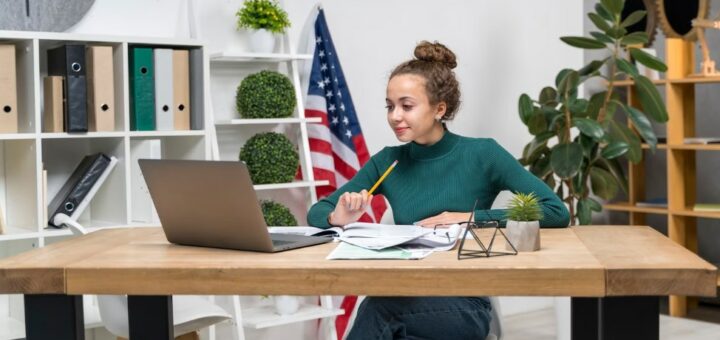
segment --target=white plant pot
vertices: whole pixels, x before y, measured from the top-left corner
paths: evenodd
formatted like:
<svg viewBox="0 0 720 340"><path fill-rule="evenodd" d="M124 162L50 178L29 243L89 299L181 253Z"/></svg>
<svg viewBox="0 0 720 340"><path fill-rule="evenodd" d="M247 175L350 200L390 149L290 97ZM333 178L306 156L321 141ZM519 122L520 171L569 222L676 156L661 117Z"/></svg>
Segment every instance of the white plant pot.
<svg viewBox="0 0 720 340"><path fill-rule="evenodd" d="M275 35L271 32L265 29L261 29L257 30L250 30L250 47L254 53L271 53L274 51L275 43Z"/></svg>
<svg viewBox="0 0 720 340"><path fill-rule="evenodd" d="M508 239L515 247L519 251L536 251L540 249L540 242L539 221L516 221L508 220L506 224L506 230L505 232ZM510 248L509 244L506 248Z"/></svg>
<svg viewBox="0 0 720 340"><path fill-rule="evenodd" d="M300 301L299 297L295 296L283 295L273 297L275 307L277 314L282 315L289 315L293 314L298 311L300 305Z"/></svg>

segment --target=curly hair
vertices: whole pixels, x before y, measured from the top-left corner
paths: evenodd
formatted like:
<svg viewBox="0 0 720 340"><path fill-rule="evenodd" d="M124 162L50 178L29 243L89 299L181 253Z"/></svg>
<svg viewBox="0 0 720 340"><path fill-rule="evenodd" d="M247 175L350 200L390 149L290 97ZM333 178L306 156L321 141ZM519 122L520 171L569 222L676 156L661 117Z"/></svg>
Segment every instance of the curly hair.
<svg viewBox="0 0 720 340"><path fill-rule="evenodd" d="M435 105L440 102L445 102L447 106L446 111L442 118L444 120L452 120L457 112L460 104L460 95L459 83L456 78L453 70L457 65L455 54L445 46L436 41L432 43L427 41L422 41L415 48L414 53L415 59L409 60L397 66L390 75L390 79L396 76L406 74L412 74L421 76L426 80L425 85L427 95L431 104Z"/></svg>

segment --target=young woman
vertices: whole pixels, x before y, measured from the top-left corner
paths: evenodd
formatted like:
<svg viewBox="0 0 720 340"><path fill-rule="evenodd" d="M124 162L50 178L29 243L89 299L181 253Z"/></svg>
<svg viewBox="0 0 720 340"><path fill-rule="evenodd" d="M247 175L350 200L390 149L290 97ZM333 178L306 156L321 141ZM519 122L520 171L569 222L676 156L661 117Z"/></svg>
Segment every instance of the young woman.
<svg viewBox="0 0 720 340"><path fill-rule="evenodd" d="M371 158L352 179L331 195L312 206L308 213L308 224L319 227L341 226L358 220L373 196L366 193L394 161L399 163L376 190L387 198L391 206L396 224L412 224L416 222L429 227L439 224L449 224L468 220L476 198L479 204L474 216L477 221L495 220L502 221L505 217L505 210L490 208L498 193L504 190L527 193L533 192L539 197L544 215L541 227L565 227L569 221L568 211L552 190L518 163L516 159L492 139L465 137L449 132L444 122L453 119L460 103L459 84L452 70L457 65L455 54L440 43L421 42L414 50L415 58L397 66L391 74L387 86L387 121L398 139L406 144L400 146L386 147ZM486 297L368 297L363 301L348 339L388 339L403 338L444 339L484 339L487 335L491 306Z"/></svg>

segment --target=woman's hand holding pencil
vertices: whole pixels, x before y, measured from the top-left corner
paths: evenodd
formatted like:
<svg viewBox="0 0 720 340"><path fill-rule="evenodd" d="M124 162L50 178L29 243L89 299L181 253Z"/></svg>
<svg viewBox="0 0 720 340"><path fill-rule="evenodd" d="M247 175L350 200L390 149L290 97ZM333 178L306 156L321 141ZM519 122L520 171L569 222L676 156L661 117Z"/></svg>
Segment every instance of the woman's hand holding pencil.
<svg viewBox="0 0 720 340"><path fill-rule="evenodd" d="M328 222L332 225L342 226L357 221L362 215L371 202L374 192L380 184L396 166L397 160L391 164L383 174L369 190L363 190L359 193L355 192L345 192L339 197L338 202L334 210L328 217Z"/></svg>

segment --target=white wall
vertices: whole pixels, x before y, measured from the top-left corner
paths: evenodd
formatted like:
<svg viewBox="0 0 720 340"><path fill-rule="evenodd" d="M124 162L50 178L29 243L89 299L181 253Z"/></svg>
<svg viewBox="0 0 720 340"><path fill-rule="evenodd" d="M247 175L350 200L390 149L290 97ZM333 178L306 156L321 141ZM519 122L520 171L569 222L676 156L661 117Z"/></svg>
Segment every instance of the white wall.
<svg viewBox="0 0 720 340"><path fill-rule="evenodd" d="M370 152L375 153L384 146L398 144L385 121L384 101L387 76L395 65L411 57L414 46L421 40L438 40L452 49L458 56L457 74L462 86L463 104L455 121L450 124L450 130L464 135L494 137L513 154L519 156L530 135L517 116L517 98L526 91L534 98L542 87L553 82L557 72L564 67L579 68L583 60L582 51L564 45L558 38L564 35L581 35L583 28L582 1L564 0L518 0L514 1L438 0L326 0L323 4L328 22L354 101ZM188 36L186 0L98 0L86 17L70 31L97 34L164 36ZM211 50L230 49L244 49L246 36L235 31L234 13L242 5L240 0L198 0L197 7L202 39L207 40ZM289 34L296 45L303 25L315 2L310 0L285 0L285 7L293 24ZM514 299L503 302L505 311L513 313L549 306L552 300L548 299Z"/></svg>

